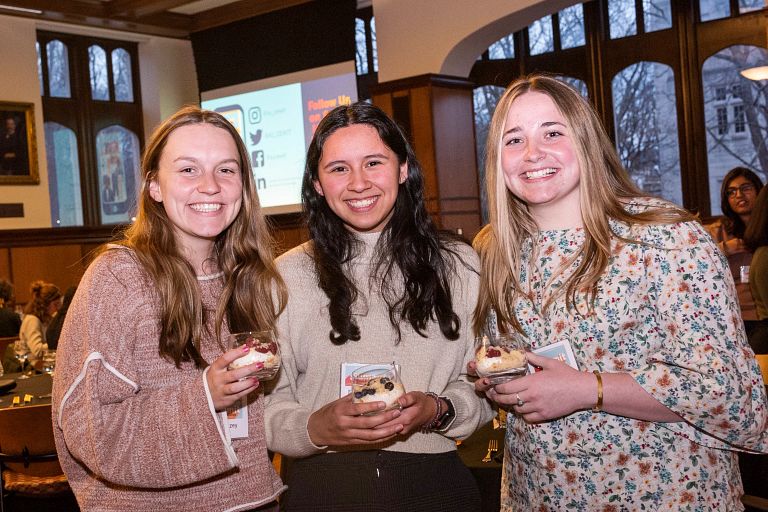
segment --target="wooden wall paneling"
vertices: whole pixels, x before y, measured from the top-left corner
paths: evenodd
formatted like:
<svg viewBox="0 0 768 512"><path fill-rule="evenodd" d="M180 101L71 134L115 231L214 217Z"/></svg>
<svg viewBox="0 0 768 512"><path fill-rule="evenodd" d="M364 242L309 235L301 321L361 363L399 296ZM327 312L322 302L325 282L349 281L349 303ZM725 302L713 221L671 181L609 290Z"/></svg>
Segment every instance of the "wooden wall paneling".
<svg viewBox="0 0 768 512"><path fill-rule="evenodd" d="M424 75L377 85L372 92L373 103L391 115L397 111L393 106L393 97L409 95L411 132L409 136L424 171L425 197L428 210L440 228L457 230L459 227L467 238L474 237L481 225L479 188L474 141L472 83L463 78L447 77L436 75Z"/></svg>
<svg viewBox="0 0 768 512"><path fill-rule="evenodd" d="M431 88L424 86L410 89L411 107L411 124L414 132L410 134L416 155L423 169L424 181L424 193L427 210L441 228L442 220L440 216L440 205L439 200L441 196L434 142L435 136L435 128L433 124L431 97Z"/></svg>
<svg viewBox="0 0 768 512"><path fill-rule="evenodd" d="M82 249L80 244L67 245L22 247L12 247L12 273L16 290L17 302L26 303L30 298L29 286L35 280L41 279L56 285L63 291L67 288L78 284L86 268L82 256Z"/></svg>
<svg viewBox="0 0 768 512"><path fill-rule="evenodd" d="M454 230L461 229L464 235L470 239L476 234L482 222L480 208L479 186L474 132L471 128L474 122L473 103L473 94L471 89L459 89L434 86L432 90L432 117L435 128L434 147L436 166L439 170L437 177L439 184L439 210L443 228Z"/></svg>
<svg viewBox="0 0 768 512"><path fill-rule="evenodd" d="M9 248L2 248L0 251L0 278L8 279L13 283L13 277L11 271L11 254Z"/></svg>

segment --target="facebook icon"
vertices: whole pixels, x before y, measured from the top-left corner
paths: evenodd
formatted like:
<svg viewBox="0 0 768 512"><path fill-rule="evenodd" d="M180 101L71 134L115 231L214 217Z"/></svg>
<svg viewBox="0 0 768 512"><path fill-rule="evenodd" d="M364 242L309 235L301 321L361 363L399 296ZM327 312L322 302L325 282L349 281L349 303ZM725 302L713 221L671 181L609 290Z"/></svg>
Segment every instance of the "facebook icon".
<svg viewBox="0 0 768 512"><path fill-rule="evenodd" d="M252 152L252 161L253 167L263 167L265 162L264 161L264 151L262 150L257 150Z"/></svg>

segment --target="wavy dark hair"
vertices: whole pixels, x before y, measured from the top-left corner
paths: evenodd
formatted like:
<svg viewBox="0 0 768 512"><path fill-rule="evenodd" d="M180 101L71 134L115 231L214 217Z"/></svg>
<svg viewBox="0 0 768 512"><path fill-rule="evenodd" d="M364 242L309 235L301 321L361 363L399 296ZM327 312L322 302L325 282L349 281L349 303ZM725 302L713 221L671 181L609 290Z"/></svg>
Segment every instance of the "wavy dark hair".
<svg viewBox="0 0 768 512"><path fill-rule="evenodd" d="M359 254L359 241L316 190L314 184L318 179L318 168L325 142L338 129L357 124L368 125L375 129L383 142L397 157L399 166L407 162L407 178L400 184L391 219L384 228L374 251L377 256L371 276L380 280L380 289L389 311L389 318L398 335L397 342L401 339L400 322L407 321L420 336L426 337L426 327L430 321L436 321L445 337L454 341L459 335L460 321L453 308L449 279L454 270L454 258L461 260L454 248L460 239L450 233L438 231L427 212L423 195L424 184L421 169L411 146L397 124L378 108L365 102L335 108L324 117L317 128L308 150L302 188L302 201L311 237L313 258L319 285L330 301L329 310L332 329L328 336L334 345L341 345L350 340L358 341L361 336L359 327L352 318L351 307L359 294L355 284L344 272L344 265Z"/></svg>
<svg viewBox="0 0 768 512"><path fill-rule="evenodd" d="M733 237L741 239L745 237L746 226L741 217L732 210L727 195L727 190L731 181L738 177L743 177L751 182L755 187L756 196L763 187L763 183L756 173L749 169L744 167L734 167L725 176L722 182L721 191L721 210L725 218L723 223L726 233Z"/></svg>

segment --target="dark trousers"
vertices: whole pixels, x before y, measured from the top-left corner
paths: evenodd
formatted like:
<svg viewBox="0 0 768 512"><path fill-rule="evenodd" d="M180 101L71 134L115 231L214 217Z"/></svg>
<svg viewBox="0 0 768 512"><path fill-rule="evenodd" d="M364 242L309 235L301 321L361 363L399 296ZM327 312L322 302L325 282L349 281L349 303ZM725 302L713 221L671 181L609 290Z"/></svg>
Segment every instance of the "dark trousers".
<svg viewBox="0 0 768 512"><path fill-rule="evenodd" d="M287 469L286 483L289 489L280 499L281 510L288 512L331 512L433 512L479 512L481 504L480 496L475 479L454 451L437 454L419 454L383 451L362 451L345 453L323 454L291 461Z"/></svg>

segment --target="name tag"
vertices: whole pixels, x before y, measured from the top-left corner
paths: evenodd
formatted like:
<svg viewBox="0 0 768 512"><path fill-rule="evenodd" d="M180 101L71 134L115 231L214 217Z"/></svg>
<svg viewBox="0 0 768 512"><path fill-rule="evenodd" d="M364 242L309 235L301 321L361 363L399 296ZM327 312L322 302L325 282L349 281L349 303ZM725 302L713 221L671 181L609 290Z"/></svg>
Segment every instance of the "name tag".
<svg viewBox="0 0 768 512"><path fill-rule="evenodd" d="M235 404L226 410L226 426L229 432L230 438L235 439L248 437L248 419L247 398L243 397Z"/></svg>
<svg viewBox="0 0 768 512"><path fill-rule="evenodd" d="M566 363L574 369L579 370L578 364L575 357L569 340L564 338L549 345L532 350L532 352L538 355L559 360ZM533 373L541 370L529 364L529 373Z"/></svg>

